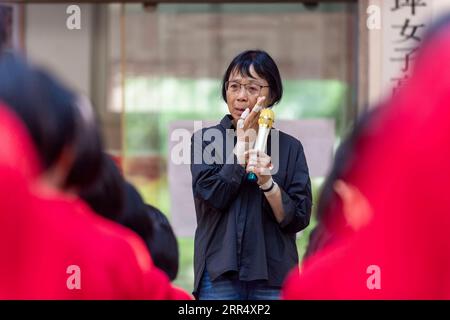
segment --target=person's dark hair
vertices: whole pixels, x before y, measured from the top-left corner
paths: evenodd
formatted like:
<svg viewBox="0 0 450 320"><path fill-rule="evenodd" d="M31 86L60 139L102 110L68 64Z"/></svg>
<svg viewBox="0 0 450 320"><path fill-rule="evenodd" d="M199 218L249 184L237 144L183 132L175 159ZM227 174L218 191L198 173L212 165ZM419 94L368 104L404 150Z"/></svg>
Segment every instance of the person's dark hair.
<svg viewBox="0 0 450 320"><path fill-rule="evenodd" d="M100 173L95 182L88 187L83 189L79 192L79 196L90 206L93 211L109 219L117 221L123 213L125 200L124 197L124 179L120 171L111 157L103 152L102 157L101 168Z"/></svg>
<svg viewBox="0 0 450 320"><path fill-rule="evenodd" d="M145 204L137 190L130 183L126 183L126 203L124 213L119 220L121 224L129 228L138 234L145 242L148 248L155 266L165 272L171 280L175 279L177 275L179 266L178 255L178 246L176 237L168 220L163 213L156 208Z"/></svg>
<svg viewBox="0 0 450 320"><path fill-rule="evenodd" d="M88 117L81 116L82 110L80 110L80 115L78 123L78 133L75 145L75 158L71 168L66 179L64 187L67 188L75 188L79 190L90 187L88 186L95 182L101 170L103 145L100 131L95 118L90 103L83 106L79 105L82 102L77 103L79 108L89 108L84 112L88 113Z"/></svg>
<svg viewBox="0 0 450 320"><path fill-rule="evenodd" d="M165 215L155 207L146 204L146 214L153 220L153 236L146 241L155 264L158 267L166 273L172 281L176 279L179 267L179 256L178 245L176 237L170 223Z"/></svg>
<svg viewBox="0 0 450 320"><path fill-rule="evenodd" d="M124 195L125 199L124 204L124 209L123 213L118 220L118 222L136 232L141 238L145 240L153 236L153 228L152 221L146 216L145 211L145 204L141 196L134 186L125 180L124 191Z"/></svg>
<svg viewBox="0 0 450 320"><path fill-rule="evenodd" d="M101 170L102 158L102 143L99 129L95 126L88 126L79 136L76 142L75 151L75 159L73 164L69 171L68 175L65 182L64 188L75 188L79 190L90 187L96 181Z"/></svg>
<svg viewBox="0 0 450 320"><path fill-rule="evenodd" d="M255 71L259 76L267 81L269 86L269 97L267 97L270 107L276 104L281 100L283 92L282 83L279 71L277 65L267 52L260 50L249 50L241 53L234 58L228 67L223 77L222 84L222 96L225 102L227 102L226 95L226 89L225 84L229 79L231 73L236 71L247 77L253 77L250 73L250 66L253 66Z"/></svg>
<svg viewBox="0 0 450 320"><path fill-rule="evenodd" d="M0 99L14 111L24 123L27 128L38 151L44 169L48 169L57 162L65 147L73 145L76 134L76 120L77 114L74 106L75 94L64 86L46 71L33 68L20 57L11 53L4 52L0 58Z"/></svg>

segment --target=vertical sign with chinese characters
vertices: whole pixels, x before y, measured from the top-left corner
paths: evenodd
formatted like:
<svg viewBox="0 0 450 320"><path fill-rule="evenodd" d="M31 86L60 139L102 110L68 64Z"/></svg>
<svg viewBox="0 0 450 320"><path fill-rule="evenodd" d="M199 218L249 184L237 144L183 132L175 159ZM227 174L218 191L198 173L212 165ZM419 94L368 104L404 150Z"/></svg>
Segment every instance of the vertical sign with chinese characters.
<svg viewBox="0 0 450 320"><path fill-rule="evenodd" d="M389 94L394 94L403 84L409 78L418 49L431 22L433 0L387 0L383 2L383 41L382 88Z"/></svg>

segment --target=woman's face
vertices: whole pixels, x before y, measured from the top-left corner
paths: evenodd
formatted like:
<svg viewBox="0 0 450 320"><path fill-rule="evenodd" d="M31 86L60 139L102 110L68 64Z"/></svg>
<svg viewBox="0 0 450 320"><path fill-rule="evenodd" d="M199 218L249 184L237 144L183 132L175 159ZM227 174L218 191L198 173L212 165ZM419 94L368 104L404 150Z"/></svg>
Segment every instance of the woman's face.
<svg viewBox="0 0 450 320"><path fill-rule="evenodd" d="M269 92L268 82L256 73L252 64L249 69L249 70L252 77L246 77L237 71L231 72L226 89L226 95L229 112L232 116L234 121L237 121L246 108L252 110L256 103L258 97L265 96L267 100L264 100L263 107L267 106L269 102Z"/></svg>

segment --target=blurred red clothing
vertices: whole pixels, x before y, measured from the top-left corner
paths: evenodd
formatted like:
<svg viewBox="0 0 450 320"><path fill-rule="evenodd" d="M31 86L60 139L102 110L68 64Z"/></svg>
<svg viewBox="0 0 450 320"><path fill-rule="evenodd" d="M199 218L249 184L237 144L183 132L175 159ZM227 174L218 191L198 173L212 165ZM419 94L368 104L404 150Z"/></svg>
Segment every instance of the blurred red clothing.
<svg viewBox="0 0 450 320"><path fill-rule="evenodd" d="M372 207L374 214L372 222L360 231L312 257L306 261L301 272L293 271L285 282L282 295L286 299L450 299L450 196L448 190L450 174L450 28L449 23L427 40L418 57L414 72L405 87L378 112L357 142L357 161L346 179L360 190L367 198ZM373 274L372 267L379 268L379 289L371 287Z"/></svg>
<svg viewBox="0 0 450 320"><path fill-rule="evenodd" d="M34 146L24 125L16 118L15 114L4 106L0 100L0 117L1 121L0 132L0 140L1 144L0 153L0 163L3 168L8 167L20 172L20 174L29 179L35 179L41 170L36 152L34 150Z"/></svg>
<svg viewBox="0 0 450 320"><path fill-rule="evenodd" d="M34 179L39 171L35 152L22 125L10 111L0 105L0 137L2 137L2 147L0 153L0 224L0 299L191 299L190 295L180 289L173 287L165 274L154 266L143 242L132 232L95 214L79 199L71 199L54 190L50 190L41 185ZM80 288L73 288L78 275ZM75 272L69 267L75 266Z"/></svg>

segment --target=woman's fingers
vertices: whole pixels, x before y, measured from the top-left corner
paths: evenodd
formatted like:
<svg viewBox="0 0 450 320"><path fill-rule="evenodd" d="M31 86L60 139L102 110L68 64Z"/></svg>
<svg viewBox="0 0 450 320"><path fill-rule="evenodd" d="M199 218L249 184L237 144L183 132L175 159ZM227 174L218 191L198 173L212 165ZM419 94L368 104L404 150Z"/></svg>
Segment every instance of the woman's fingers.
<svg viewBox="0 0 450 320"><path fill-rule="evenodd" d="M259 176L267 175L271 175L271 171L270 168L264 167L253 166L249 164L246 169L247 172L252 172Z"/></svg>
<svg viewBox="0 0 450 320"><path fill-rule="evenodd" d="M252 113L251 111L245 121L244 125L244 129L246 129L253 128L259 116L256 112L255 114L252 110Z"/></svg>
<svg viewBox="0 0 450 320"><path fill-rule="evenodd" d="M256 157L261 160L264 161L270 161L271 158L265 152L255 149L251 149L247 151L244 153L252 157Z"/></svg>
<svg viewBox="0 0 450 320"><path fill-rule="evenodd" d="M242 112L241 118L245 120L248 115L249 115L250 109L248 108L246 108L243 113Z"/></svg>
<svg viewBox="0 0 450 320"><path fill-rule="evenodd" d="M255 172L256 174L264 176L265 175L271 175L271 170L269 168L265 167L256 167Z"/></svg>
<svg viewBox="0 0 450 320"><path fill-rule="evenodd" d="M255 126L256 126L257 122L258 121L260 112L263 108L262 104L265 99L265 96L258 98L256 103L252 110L245 121L244 127L245 129L252 128Z"/></svg>
<svg viewBox="0 0 450 320"><path fill-rule="evenodd" d="M264 167L268 168L271 167L271 163L270 159L265 159L255 158L249 157L248 162L249 164L260 167Z"/></svg>
<svg viewBox="0 0 450 320"><path fill-rule="evenodd" d="M248 116L249 112L250 114L250 109L248 108L246 108L243 113L242 113L240 118L237 123L237 128L239 129L243 129L244 127L245 121Z"/></svg>
<svg viewBox="0 0 450 320"><path fill-rule="evenodd" d="M255 129L256 129L259 116L260 112L263 107L262 105L265 98L264 96L258 98L256 103L251 112L249 108L245 109L237 123L237 135L239 139L251 142L256 140L257 133Z"/></svg>
<svg viewBox="0 0 450 320"><path fill-rule="evenodd" d="M246 168L247 166L248 168L249 160L250 160L249 157L248 151L244 153L244 158L245 164L247 164Z"/></svg>
<svg viewBox="0 0 450 320"><path fill-rule="evenodd" d="M259 174L268 175L272 169L273 167L271 162L271 158L266 154L264 152L253 149L250 150L245 152L245 154L247 165L247 171L251 171L256 173Z"/></svg>
<svg viewBox="0 0 450 320"><path fill-rule="evenodd" d="M263 105L262 104L265 99L265 96L261 96L263 97L258 97L257 101L253 109L252 108L252 112L258 113L263 109Z"/></svg>

